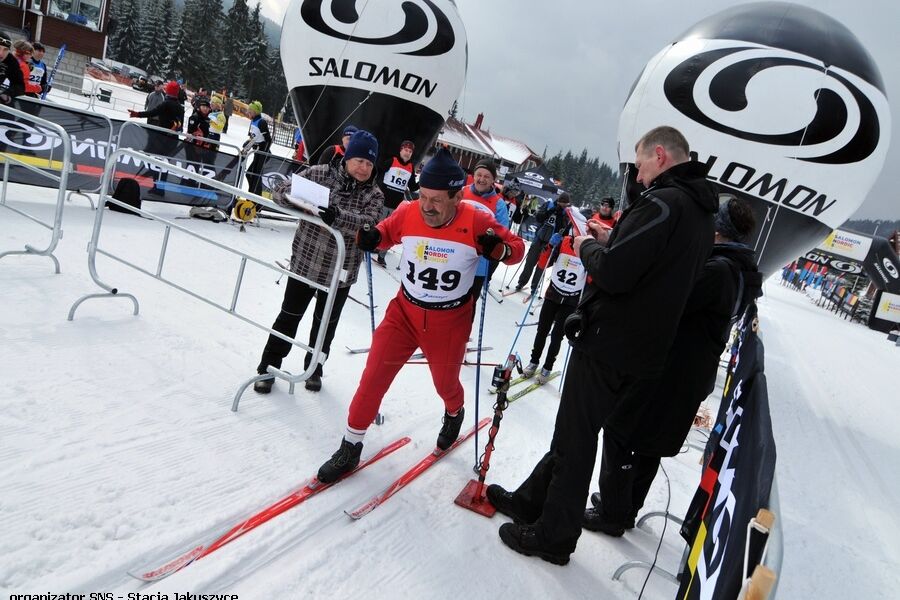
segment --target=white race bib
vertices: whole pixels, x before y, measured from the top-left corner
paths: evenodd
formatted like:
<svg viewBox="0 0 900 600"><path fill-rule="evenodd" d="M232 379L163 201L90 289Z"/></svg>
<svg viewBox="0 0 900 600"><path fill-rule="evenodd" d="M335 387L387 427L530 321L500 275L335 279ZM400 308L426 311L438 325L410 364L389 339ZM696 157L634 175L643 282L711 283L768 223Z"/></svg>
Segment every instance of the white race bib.
<svg viewBox="0 0 900 600"><path fill-rule="evenodd" d="M579 257L567 254L561 252L552 268L552 274L551 283L563 295L570 296L580 292L584 286L586 279L586 271Z"/></svg>
<svg viewBox="0 0 900 600"><path fill-rule="evenodd" d="M383 181L386 186L391 189L397 191L402 192L406 190L411 175L410 171L397 166L394 166L386 171Z"/></svg>
<svg viewBox="0 0 900 600"><path fill-rule="evenodd" d="M403 272L402 284L408 296L423 303L436 305L452 303L466 296L473 284L479 257L474 247L463 243L417 236L403 236L402 241L403 245L401 268Z"/></svg>

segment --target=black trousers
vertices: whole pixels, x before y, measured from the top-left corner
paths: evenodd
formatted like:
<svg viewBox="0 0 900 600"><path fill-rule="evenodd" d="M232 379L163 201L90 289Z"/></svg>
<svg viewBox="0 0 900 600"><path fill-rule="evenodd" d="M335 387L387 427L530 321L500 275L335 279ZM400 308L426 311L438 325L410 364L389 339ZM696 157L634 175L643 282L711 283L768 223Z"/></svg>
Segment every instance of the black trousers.
<svg viewBox="0 0 900 600"><path fill-rule="evenodd" d="M540 242L536 237L532 242L530 246L517 282L517 287L525 287L531 277L531 290L540 285L541 278L543 277L543 269L535 269L539 257L547 242ZM532 278L532 272L534 272L534 276Z"/></svg>
<svg viewBox="0 0 900 600"><path fill-rule="evenodd" d="M258 153L254 153L254 157L246 173L246 177L249 185L249 192L257 195L261 195L263 190L263 185L261 176L266 157Z"/></svg>
<svg viewBox="0 0 900 600"><path fill-rule="evenodd" d="M572 353L567 376L556 419L555 427L550 449L538 463L531 474L514 493L514 502L523 508L524 514L534 516L534 524L549 548L572 552L581 533L581 523L586 504L598 447L598 435L608 416L642 382L633 376L622 373L594 359L585 351L575 348Z"/></svg>
<svg viewBox="0 0 900 600"><path fill-rule="evenodd" d="M601 497L600 512L603 517L612 522L625 524L634 521L645 500L660 465L660 458L634 454L607 432L604 433L599 480L599 488Z"/></svg>
<svg viewBox="0 0 900 600"><path fill-rule="evenodd" d="M300 322L311 300L315 295L316 301L308 345L313 346L318 335L327 296L326 292L314 288L293 278L288 278L281 310L271 328L289 337L295 337ZM269 365L280 369L282 362L292 347L291 343L270 334L264 349L257 370L259 374L265 373ZM330 348L342 310L349 294L350 286L337 288L331 315L323 342L322 353L326 355L330 352ZM312 354L307 352L304 363L306 369L310 365ZM322 368L320 363L314 373L321 376Z"/></svg>
<svg viewBox="0 0 900 600"><path fill-rule="evenodd" d="M548 335L550 336L550 342L545 360L542 367L548 370L552 370L556 358L559 352L564 336L564 323L567 317L574 312L576 306L558 302L547 297L541 308L537 329L530 359L530 363L539 364Z"/></svg>

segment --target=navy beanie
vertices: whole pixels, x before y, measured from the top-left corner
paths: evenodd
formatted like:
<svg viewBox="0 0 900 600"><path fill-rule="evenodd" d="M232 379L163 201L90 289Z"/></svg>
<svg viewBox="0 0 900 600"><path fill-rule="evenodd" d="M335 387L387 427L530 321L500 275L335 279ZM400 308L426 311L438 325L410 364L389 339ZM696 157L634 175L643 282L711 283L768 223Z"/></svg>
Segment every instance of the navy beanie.
<svg viewBox="0 0 900 600"><path fill-rule="evenodd" d="M368 160L374 164L377 161L379 146L377 139L370 133L364 130L357 130L351 137L348 143L344 154L345 160L356 158L360 158Z"/></svg>
<svg viewBox="0 0 900 600"><path fill-rule="evenodd" d="M466 179L466 175L464 171L446 148L441 148L423 168L418 181L420 187L436 190L445 190L464 187Z"/></svg>
<svg viewBox="0 0 900 600"><path fill-rule="evenodd" d="M359 130L358 128L352 125L347 125L342 132L342 137L345 136L351 136Z"/></svg>

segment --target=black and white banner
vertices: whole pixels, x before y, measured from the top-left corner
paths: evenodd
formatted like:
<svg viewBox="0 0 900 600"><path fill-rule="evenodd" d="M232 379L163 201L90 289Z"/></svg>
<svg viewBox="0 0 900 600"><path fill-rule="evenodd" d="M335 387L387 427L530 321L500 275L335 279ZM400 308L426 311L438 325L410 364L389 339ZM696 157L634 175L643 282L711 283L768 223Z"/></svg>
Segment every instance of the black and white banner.
<svg viewBox="0 0 900 600"><path fill-rule="evenodd" d="M25 98L16 99L13 108L62 126L70 138L72 146L71 166L66 189L91 192L99 190L104 165L112 140L114 127L110 119L106 116ZM64 156L62 141L54 130L38 125L33 121L17 118L0 109L0 156L7 156L43 170L60 172L63 167ZM59 188L56 182L10 160L10 182L54 188Z"/></svg>
<svg viewBox="0 0 900 600"><path fill-rule="evenodd" d="M228 153L182 140L177 133L142 126L136 122L127 122L119 130L118 145L138 150L161 158L173 165L239 188L242 183L240 179L242 159L240 155ZM162 169L129 156L123 156L117 165L115 178L131 177L137 180L141 188L141 200L198 206L214 206L225 209L235 201L233 196L199 183L190 178L182 178L176 173Z"/></svg>
<svg viewBox="0 0 900 600"><path fill-rule="evenodd" d="M763 344L749 325L744 329L733 353L719 414L707 447L707 455L699 486L686 514L681 533L690 546L690 552L682 573L677 598L681 600L736 599L744 578L743 565L747 524L761 508L768 508L776 460L764 368Z"/></svg>

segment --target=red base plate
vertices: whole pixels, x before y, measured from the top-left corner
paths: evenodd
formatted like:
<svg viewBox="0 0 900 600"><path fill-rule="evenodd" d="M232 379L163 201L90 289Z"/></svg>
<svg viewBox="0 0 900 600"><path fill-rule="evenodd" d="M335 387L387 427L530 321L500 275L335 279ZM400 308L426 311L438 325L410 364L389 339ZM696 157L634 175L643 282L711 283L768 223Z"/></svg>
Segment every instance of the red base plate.
<svg viewBox="0 0 900 600"><path fill-rule="evenodd" d="M470 480L464 488L455 499L455 503L460 506L466 508L489 518L495 514L496 509L485 496L486 485L475 480Z"/></svg>

